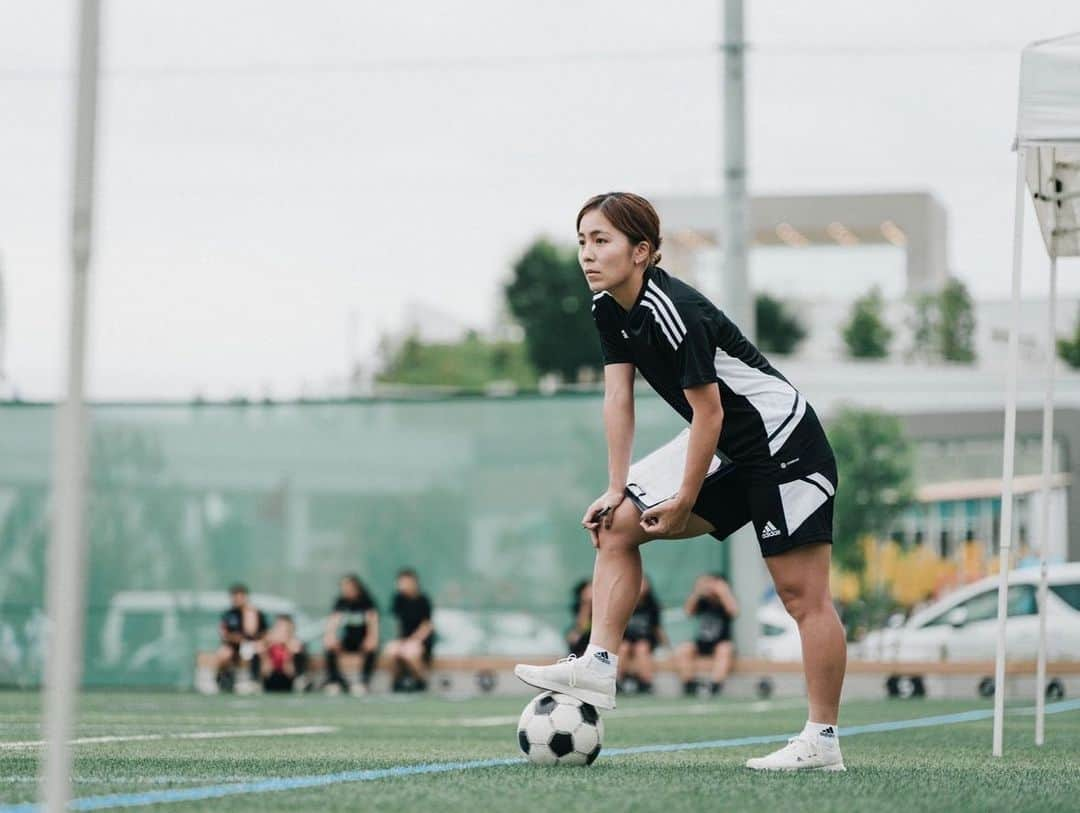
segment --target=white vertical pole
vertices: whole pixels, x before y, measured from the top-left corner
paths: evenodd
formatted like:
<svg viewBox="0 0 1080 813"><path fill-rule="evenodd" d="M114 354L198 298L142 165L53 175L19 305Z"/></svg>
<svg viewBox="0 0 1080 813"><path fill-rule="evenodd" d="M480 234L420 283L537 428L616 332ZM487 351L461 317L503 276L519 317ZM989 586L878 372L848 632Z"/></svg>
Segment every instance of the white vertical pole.
<svg viewBox="0 0 1080 813"><path fill-rule="evenodd" d="M1039 631L1037 655L1035 744L1044 745L1045 721L1046 651L1046 607L1048 587L1047 576L1047 562L1051 515L1051 482L1053 459L1054 394L1056 355L1056 323L1057 256L1050 255L1050 284L1048 310L1048 364L1043 416L1042 461L1042 489L1040 557L1040 578L1038 591Z"/></svg>
<svg viewBox="0 0 1080 813"><path fill-rule="evenodd" d="M1006 406L1003 445L1002 499L1000 536L997 635L992 752L994 756L1002 756L1005 677L1007 602L1012 530L1014 462L1016 427L1019 314L1022 264L1022 235L1024 215L1025 149L1019 146L1017 153L1012 280L1012 301L1007 363Z"/></svg>
<svg viewBox="0 0 1080 813"><path fill-rule="evenodd" d="M85 526L86 484L88 473L84 380L87 309L87 276L90 261L100 5L99 0L82 0L81 8L72 213L72 273L67 360L67 397L58 407L54 435L52 529L48 560L47 610L50 623L45 678L44 730L48 744L42 768L41 791L49 813L58 813L66 808L71 795L71 737L77 692L81 681L86 549Z"/></svg>

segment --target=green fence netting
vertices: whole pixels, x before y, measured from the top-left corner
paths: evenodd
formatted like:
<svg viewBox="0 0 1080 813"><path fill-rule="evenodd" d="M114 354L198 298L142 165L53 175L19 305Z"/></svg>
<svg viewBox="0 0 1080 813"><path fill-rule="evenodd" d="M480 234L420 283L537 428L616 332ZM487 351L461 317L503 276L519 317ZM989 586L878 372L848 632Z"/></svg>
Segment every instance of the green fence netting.
<svg viewBox="0 0 1080 813"><path fill-rule="evenodd" d="M579 525L583 510L607 482L599 395L235 405L98 405L91 409L90 545L84 676L87 685L191 685L194 653L216 645L216 621L228 601L223 589L235 579L247 583L264 610L297 614L301 633L318 647L320 622L329 610L340 574L358 571L385 609L399 567L414 566L437 609L438 652L458 654L537 654L558 651L568 623L571 585L590 574L593 551ZM48 627L43 613L53 412L49 406L0 406L0 684L38 684ZM655 543L645 549L646 568L664 605L677 607L699 572L724 568L725 546L708 539L677 543ZM638 397L636 450L643 451L672 437L683 425L661 401ZM384 637L392 631L391 618L384 616Z"/></svg>

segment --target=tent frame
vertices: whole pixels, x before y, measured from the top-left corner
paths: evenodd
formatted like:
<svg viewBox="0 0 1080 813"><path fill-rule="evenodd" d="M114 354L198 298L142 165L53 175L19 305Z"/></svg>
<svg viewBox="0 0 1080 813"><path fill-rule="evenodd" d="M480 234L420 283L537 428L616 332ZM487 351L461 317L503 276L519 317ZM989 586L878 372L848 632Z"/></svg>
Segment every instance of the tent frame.
<svg viewBox="0 0 1080 813"><path fill-rule="evenodd" d="M1069 146L1072 142L1041 142L1031 145L1019 142L1016 148L1017 162L1015 196L1011 309L1007 364L999 565L997 632L992 754L1002 757L1005 683L1006 625L1008 610L1008 578L1012 545L1018 367L1019 363L1019 320L1027 156L1030 146ZM1040 573L1037 596L1039 624L1035 689L1036 696L1035 743L1042 746L1045 741L1046 636L1046 610L1048 595L1048 549L1053 452L1054 400L1056 345L1057 254L1053 238L1060 230L1052 226L1048 250L1049 260L1049 297L1047 318L1048 354L1043 410L1042 445L1041 523L1039 545ZM1057 195L1054 202L1076 196Z"/></svg>

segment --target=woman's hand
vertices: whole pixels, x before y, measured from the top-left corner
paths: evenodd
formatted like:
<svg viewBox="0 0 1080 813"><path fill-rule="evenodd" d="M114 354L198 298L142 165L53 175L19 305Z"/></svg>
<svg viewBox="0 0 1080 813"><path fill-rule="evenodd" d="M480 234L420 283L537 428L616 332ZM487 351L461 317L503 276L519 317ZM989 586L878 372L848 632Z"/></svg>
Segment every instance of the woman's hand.
<svg viewBox="0 0 1080 813"><path fill-rule="evenodd" d="M667 536L680 533L685 530L692 512L692 505L676 496L654 506L643 513L640 520L640 527L652 536Z"/></svg>
<svg viewBox="0 0 1080 813"><path fill-rule="evenodd" d="M623 491L609 490L590 505L583 516L582 525L589 533L594 547L599 547L599 531L602 525L606 530L611 528L615 510L626 499Z"/></svg>

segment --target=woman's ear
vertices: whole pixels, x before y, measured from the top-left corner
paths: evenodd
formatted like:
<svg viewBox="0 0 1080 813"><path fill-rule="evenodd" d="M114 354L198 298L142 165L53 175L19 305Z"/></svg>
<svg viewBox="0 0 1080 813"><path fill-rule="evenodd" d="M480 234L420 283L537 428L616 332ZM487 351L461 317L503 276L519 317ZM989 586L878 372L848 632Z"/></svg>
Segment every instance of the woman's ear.
<svg viewBox="0 0 1080 813"><path fill-rule="evenodd" d="M635 246L632 255L632 259L635 264L643 263L648 266L652 253L652 249L648 242L642 241Z"/></svg>

